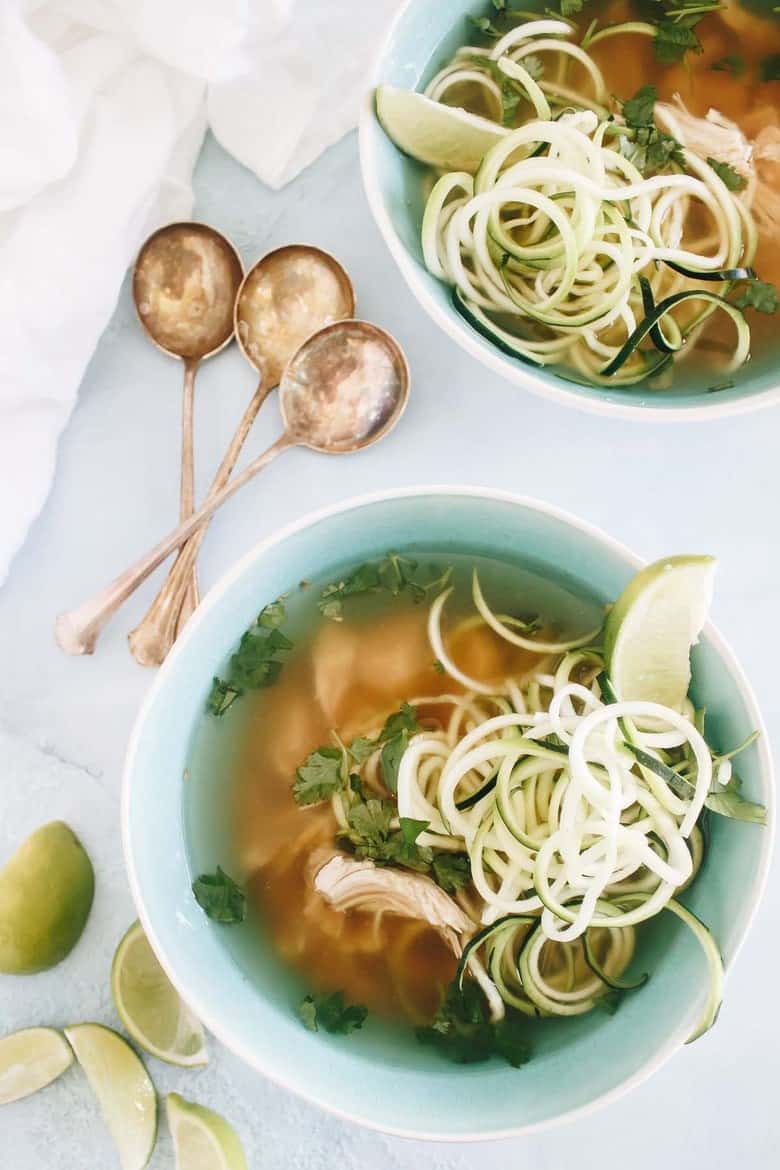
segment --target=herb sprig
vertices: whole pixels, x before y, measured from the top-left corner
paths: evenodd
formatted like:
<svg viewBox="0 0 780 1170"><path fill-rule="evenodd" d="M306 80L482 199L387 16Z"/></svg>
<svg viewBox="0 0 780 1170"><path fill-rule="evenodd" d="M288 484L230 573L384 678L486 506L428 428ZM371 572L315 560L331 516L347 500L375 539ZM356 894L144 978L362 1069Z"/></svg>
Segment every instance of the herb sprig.
<svg viewBox="0 0 780 1170"><path fill-rule="evenodd" d="M254 623L243 635L236 652L231 656L227 678L214 677L206 704L207 712L220 718L245 691L272 686L279 678L286 654L294 644L281 630L287 616L283 598L279 598L262 609Z"/></svg>
<svg viewBox="0 0 780 1170"><path fill-rule="evenodd" d="M504 1019L497 1022L491 1021L486 1000L476 982L466 981L461 991L455 983L451 984L443 1002L430 1026L418 1028L416 1034L420 1042L435 1047L442 1056L456 1063L476 1063L485 1061L494 1056L502 1058L516 1069L527 1063L532 1055L525 1018L510 1007Z"/></svg>
<svg viewBox="0 0 780 1170"><path fill-rule="evenodd" d="M368 1009L364 1005L346 1004L343 991L338 991L328 995L306 995L299 1006L299 1015L304 1025L308 1030L316 1032L321 1028L330 1033L337 1034L349 1034L362 1028L368 1014Z"/></svg>
<svg viewBox="0 0 780 1170"><path fill-rule="evenodd" d="M337 622L343 621L343 609L345 600L351 597L386 591L395 597L406 593L416 603L423 602L431 591L441 589L447 582L453 569L449 566L442 571L430 567L427 573L423 573L415 559L390 551L385 557L378 561L364 563L340 580L328 584L322 589L317 605L324 617Z"/></svg>
<svg viewBox="0 0 780 1170"><path fill-rule="evenodd" d="M658 129L654 122L654 112L658 89L653 85L646 85L639 89L635 95L623 103L623 114L629 133L620 136L620 151L644 176L651 176L672 166L684 168L684 158L680 144L671 136Z"/></svg>
<svg viewBox="0 0 780 1170"><path fill-rule="evenodd" d="M192 882L192 890L197 902L209 918L224 925L238 924L244 920L246 911L246 897L242 888L218 865L215 872L201 874Z"/></svg>

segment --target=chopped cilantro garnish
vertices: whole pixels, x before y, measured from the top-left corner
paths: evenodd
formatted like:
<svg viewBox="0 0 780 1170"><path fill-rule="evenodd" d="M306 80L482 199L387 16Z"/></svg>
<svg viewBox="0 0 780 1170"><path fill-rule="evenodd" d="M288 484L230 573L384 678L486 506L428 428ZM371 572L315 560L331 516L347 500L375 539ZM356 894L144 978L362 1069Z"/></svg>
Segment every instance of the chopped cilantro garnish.
<svg viewBox="0 0 780 1170"><path fill-rule="evenodd" d="M503 35L500 29L486 16L476 16L469 14L467 18L471 26L475 28L485 35L494 39L498 39Z"/></svg>
<svg viewBox="0 0 780 1170"><path fill-rule="evenodd" d="M320 612L332 621L343 621L343 602L348 597L368 594L386 590L394 596L406 593L416 602L422 602L431 590L441 588L447 581L451 572L450 567L439 573L434 570L426 581L417 575L418 562L391 551L381 561L362 564L340 581L330 583L322 589L318 603Z"/></svg>
<svg viewBox="0 0 780 1170"><path fill-rule="evenodd" d="M744 189L748 181L732 167L727 163L719 161L711 157L707 157L707 162L726 186L729 191L733 192L737 192Z"/></svg>
<svg viewBox="0 0 780 1170"><path fill-rule="evenodd" d="M777 289L773 284L755 279L746 282L741 286L739 294L733 302L737 308L742 309L751 308L759 312L767 314L774 314L780 307L780 296Z"/></svg>
<svg viewBox="0 0 780 1170"><path fill-rule="evenodd" d="M266 606L261 610L254 624L243 634L237 650L231 657L226 679L215 677L206 704L207 711L217 717L224 715L235 700L247 690L265 688L276 682L281 672L283 663L282 656L292 648L293 643L279 628L286 619L286 608L281 598Z"/></svg>
<svg viewBox="0 0 780 1170"><path fill-rule="evenodd" d="M342 773L343 753L338 747L323 746L312 752L297 770L292 792L297 803L305 806L328 799L341 788L343 781Z"/></svg>
<svg viewBox="0 0 780 1170"><path fill-rule="evenodd" d="M468 855L464 853L446 853L442 852L434 855L432 866L432 875L439 886L448 893L455 893L471 882L471 867Z"/></svg>
<svg viewBox="0 0 780 1170"><path fill-rule="evenodd" d="M420 1042L432 1045L446 1058L457 1063L475 1063L484 1061L495 1055L501 1057L514 1067L520 1067L530 1059L531 1051L527 1036L527 1027L523 1016L509 1008L505 1019L494 1024L490 1019L486 1001L478 986L468 980L460 991L455 983L451 984L443 1002L430 1026L418 1028L416 1034Z"/></svg>
<svg viewBox="0 0 780 1170"><path fill-rule="evenodd" d="M620 152L646 176L655 174L673 165L684 167L684 158L680 145L675 139L657 128L653 121L657 90L652 84L641 88L634 96L623 103L623 115L630 134L622 133L619 142Z"/></svg>
<svg viewBox="0 0 780 1170"><path fill-rule="evenodd" d="M362 1028L368 1014L366 1006L346 1004L343 992L339 991L328 995L306 995L299 1007L299 1015L305 1027L312 1031L318 1031L320 1027L331 1033L349 1034Z"/></svg>
<svg viewBox="0 0 780 1170"><path fill-rule="evenodd" d="M438 674L443 675L445 672L445 668L442 662L438 658L434 660L432 665L434 671Z"/></svg>
<svg viewBox="0 0 780 1170"><path fill-rule="evenodd" d="M218 866L214 874L202 874L193 881L192 890L196 900L209 918L223 924L234 924L242 922L245 916L246 902L245 894L239 885Z"/></svg>

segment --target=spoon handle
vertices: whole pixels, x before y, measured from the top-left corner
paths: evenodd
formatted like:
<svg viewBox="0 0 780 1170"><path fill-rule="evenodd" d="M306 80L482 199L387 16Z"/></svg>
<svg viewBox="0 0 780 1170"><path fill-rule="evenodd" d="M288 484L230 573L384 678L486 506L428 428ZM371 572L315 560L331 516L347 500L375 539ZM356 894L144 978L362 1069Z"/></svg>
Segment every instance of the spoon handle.
<svg viewBox="0 0 780 1170"><path fill-rule="evenodd" d="M186 359L184 366L184 376L182 418L182 436L180 498L180 520L184 521L193 513L195 505L194 496L194 399L195 377L199 363L198 359ZM199 603L199 594L196 563L193 559L182 599L182 611L189 617Z"/></svg>
<svg viewBox="0 0 780 1170"><path fill-rule="evenodd" d="M221 505L283 451L299 444L300 440L286 431L264 452L204 503L202 507L165 537L142 557L94 597L75 609L59 614L55 624L55 637L59 645L66 653L74 655L93 653L96 641L105 623L142 582L162 563L169 554L202 526Z"/></svg>
<svg viewBox="0 0 780 1170"><path fill-rule="evenodd" d="M164 583L141 621L129 634L128 640L131 651L136 660L143 665L158 665L163 661L191 614L186 604L191 576L207 527L205 522L182 547ZM256 390L247 406L207 493L206 503L227 484L255 418L272 387L262 376Z"/></svg>

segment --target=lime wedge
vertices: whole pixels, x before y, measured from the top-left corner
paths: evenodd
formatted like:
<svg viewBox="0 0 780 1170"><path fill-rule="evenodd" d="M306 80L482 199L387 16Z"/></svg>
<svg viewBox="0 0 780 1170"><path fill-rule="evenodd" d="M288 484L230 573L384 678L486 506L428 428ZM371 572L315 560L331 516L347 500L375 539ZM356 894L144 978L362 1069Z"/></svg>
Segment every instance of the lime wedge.
<svg viewBox="0 0 780 1170"><path fill-rule="evenodd" d="M177 1170L247 1170L247 1162L241 1142L232 1126L218 1114L203 1106L188 1102L176 1093L170 1093L166 1098L166 1107L169 1127L173 1138Z"/></svg>
<svg viewBox="0 0 780 1170"><path fill-rule="evenodd" d="M379 121L386 133L401 150L418 160L443 170L475 172L487 151L508 133L507 129L491 121L457 107L451 107L431 100L420 93L383 85L376 90L376 110Z"/></svg>
<svg viewBox="0 0 780 1170"><path fill-rule="evenodd" d="M124 1039L112 1030L97 1024L86 1023L64 1029L65 1033L97 1098L105 1121L117 1149L122 1170L143 1170L152 1154L157 1133L157 1102L154 1087L140 1059Z"/></svg>
<svg viewBox="0 0 780 1170"><path fill-rule="evenodd" d="M208 1063L202 1025L186 1006L160 966L139 922L135 923L121 940L114 956L111 974L111 989L116 1009L124 1027L135 1042L147 1052L169 1063L182 1066L200 1066Z"/></svg>
<svg viewBox="0 0 780 1170"><path fill-rule="evenodd" d="M90 860L74 833L63 822L55 821L42 826L24 841L0 872L0 972L11 974L28 974L48 969L66 957L78 941L88 918L94 894L94 874Z"/></svg>
<svg viewBox="0 0 780 1170"><path fill-rule="evenodd" d="M707 618L712 595L715 561L712 557L690 555L666 558L648 566L637 574L622 593L607 618L605 628L605 651L607 670L619 699L651 701L679 710L685 700L691 680L690 653Z"/></svg>
<svg viewBox="0 0 780 1170"><path fill-rule="evenodd" d="M48 1085L62 1074L73 1063L73 1052L61 1033L52 1028L33 1027L0 1038L0 1104L7 1104L25 1097Z"/></svg>

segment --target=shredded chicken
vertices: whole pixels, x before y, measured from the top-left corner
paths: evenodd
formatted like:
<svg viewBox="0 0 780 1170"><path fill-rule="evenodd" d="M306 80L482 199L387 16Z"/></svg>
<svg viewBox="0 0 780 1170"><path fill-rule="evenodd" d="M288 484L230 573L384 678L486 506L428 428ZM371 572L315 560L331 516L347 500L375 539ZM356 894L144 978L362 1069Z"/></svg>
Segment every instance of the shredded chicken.
<svg viewBox="0 0 780 1170"><path fill-rule="evenodd" d="M377 867L371 860L359 861L340 853L328 857L323 850L311 858L309 873L316 891L335 909L343 912L356 909L378 913L389 913L426 922L436 930L457 957L461 956L464 944L475 931L475 924L456 902L429 878L424 875L391 868ZM496 1022L505 1016L505 1005L496 987L478 958L472 954L468 961L469 970L485 994L492 1019Z"/></svg>
<svg viewBox="0 0 780 1170"><path fill-rule="evenodd" d="M655 117L661 129L670 134L685 147L704 159L712 157L731 166L746 179L752 178L752 146L736 123L732 122L714 109L710 109L704 119L690 114L679 95L675 95L674 103L656 103Z"/></svg>
<svg viewBox="0 0 780 1170"><path fill-rule="evenodd" d="M377 867L371 860L359 861L337 853L314 873L314 887L337 911L356 910L381 911L427 922L437 931L457 957L462 953L462 936L473 934L474 924L456 902L429 878L421 874L385 867Z"/></svg>
<svg viewBox="0 0 780 1170"><path fill-rule="evenodd" d="M758 117L750 120L761 127L751 140L739 126L711 108L704 119L690 113L679 96L675 94L674 103L658 103L655 108L656 119L661 129L675 137L681 144L703 159L713 158L728 164L747 181L747 185L739 197L751 210L761 233L766 238L780 238L780 128L777 124L777 115L771 108L756 112Z"/></svg>

